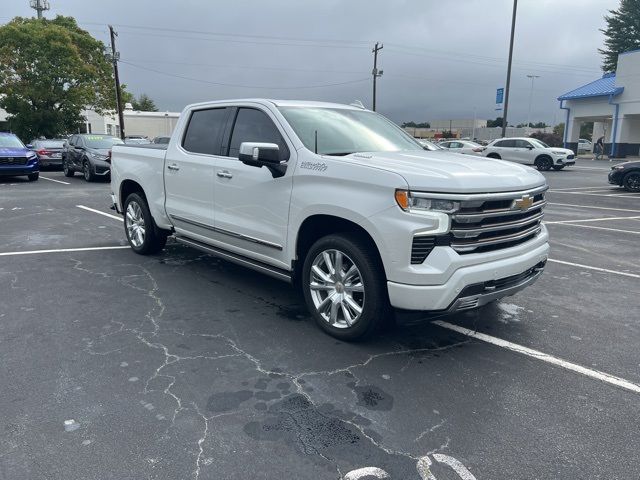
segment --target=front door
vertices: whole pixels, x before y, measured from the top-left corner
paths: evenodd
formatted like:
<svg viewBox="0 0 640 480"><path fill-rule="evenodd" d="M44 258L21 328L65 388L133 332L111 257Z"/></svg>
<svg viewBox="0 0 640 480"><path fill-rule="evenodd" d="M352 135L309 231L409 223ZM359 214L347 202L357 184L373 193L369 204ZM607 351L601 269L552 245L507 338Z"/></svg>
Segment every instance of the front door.
<svg viewBox="0 0 640 480"><path fill-rule="evenodd" d="M274 143L279 145L281 159L291 163L295 150L289 147L277 125L277 120L269 112L256 108L242 107L234 110L228 146L223 146L224 156L216 158L214 200L216 238L226 249L287 269L290 265L285 256L289 209L292 186L293 165L289 165L284 176L277 178L265 167L260 168L246 165L238 160L239 147L242 142L259 142Z"/></svg>
<svg viewBox="0 0 640 480"><path fill-rule="evenodd" d="M164 167L164 176L166 196L165 208L177 233L186 235L202 241L207 241L212 237L214 229L214 171L216 158L220 153L221 140L229 112L226 107L197 110L192 111L183 138L173 143L167 151Z"/></svg>

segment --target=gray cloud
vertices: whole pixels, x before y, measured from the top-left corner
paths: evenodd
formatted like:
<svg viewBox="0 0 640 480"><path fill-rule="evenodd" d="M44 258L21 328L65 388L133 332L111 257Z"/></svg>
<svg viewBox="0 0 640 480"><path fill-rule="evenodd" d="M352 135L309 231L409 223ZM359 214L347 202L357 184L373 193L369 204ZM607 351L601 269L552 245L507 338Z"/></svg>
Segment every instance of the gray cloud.
<svg viewBox="0 0 640 480"><path fill-rule="evenodd" d="M384 74L378 84L378 110L397 121L471 117L495 118L495 88L504 86L512 1L508 0L458 0L454 1L412 0L353 0L295 1L289 0L217 2L198 0L162 2L148 0L99 2L82 0L50 0L52 8L46 15L72 15L96 37L107 42L107 23L117 24L119 48L123 62L120 75L133 93L149 93L161 109L180 110L188 103L205 100L244 97L299 98L351 103L357 98L369 107L371 100L372 47L376 40L385 43L379 58ZM525 122L529 101L530 83L525 74L541 75L535 84L531 120L562 121L556 96L599 77L600 58L596 49L602 45L603 14L618 6L618 0L519 0L509 118L512 123ZM4 5L1 20L33 14L26 0L11 0L11 5ZM175 78L157 72L164 72L194 79ZM291 87L343 84L318 88ZM229 35L212 35L197 32L223 33Z"/></svg>

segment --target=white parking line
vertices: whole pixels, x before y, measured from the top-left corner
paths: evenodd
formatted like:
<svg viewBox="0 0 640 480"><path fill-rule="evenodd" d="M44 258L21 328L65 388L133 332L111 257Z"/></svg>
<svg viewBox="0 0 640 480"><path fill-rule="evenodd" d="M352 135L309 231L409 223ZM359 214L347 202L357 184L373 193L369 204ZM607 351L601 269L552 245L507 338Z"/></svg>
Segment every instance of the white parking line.
<svg viewBox="0 0 640 480"><path fill-rule="evenodd" d="M89 247L77 248L59 249L37 250L30 251L8 252L0 252L0 256L12 256L31 255L35 254L56 253L78 252L91 251L98 251L111 250L126 249L131 248L128 246L108 246L104 247Z"/></svg>
<svg viewBox="0 0 640 480"><path fill-rule="evenodd" d="M596 370L588 368L530 348L526 347L495 337L452 324L444 321L437 320L432 322L443 328L448 329L472 338L534 358L589 377L625 389L634 393L640 394L640 385L634 383L618 377Z"/></svg>
<svg viewBox="0 0 640 480"><path fill-rule="evenodd" d="M640 216L629 216L627 217L606 217L587 219L572 220L554 221L548 221L542 222L545 224L567 224L581 222L593 222L613 220L637 219L639 220Z"/></svg>
<svg viewBox="0 0 640 480"><path fill-rule="evenodd" d="M591 193L579 191L550 191L549 192L561 194L568 194L588 196L611 197L618 197L633 198L640 199L640 198L637 194L631 193L607 194Z"/></svg>
<svg viewBox="0 0 640 480"><path fill-rule="evenodd" d="M633 231L613 228L601 227L590 225L586 225L571 223L565 223L559 225L566 226L582 228L597 229L597 230L608 231L619 233L637 234L638 236L640 233L640 231Z"/></svg>
<svg viewBox="0 0 640 480"><path fill-rule="evenodd" d="M551 205L560 206L580 208L605 210L618 211L640 213L640 210L634 209L626 209L620 208L604 207L592 206L582 205L570 204L556 203L548 202L547 205Z"/></svg>
<svg viewBox="0 0 640 480"><path fill-rule="evenodd" d="M591 190L599 188L599 186L592 186L590 187L580 187L560 188L554 188L549 191L563 191L582 190Z"/></svg>
<svg viewBox="0 0 640 480"><path fill-rule="evenodd" d="M117 220L122 222L123 218L119 216L114 215L82 205L76 205L76 207L98 214Z"/></svg>
<svg viewBox="0 0 640 480"><path fill-rule="evenodd" d="M577 267L585 269L620 275L623 276L627 276L633 278L640 278L640 275L632 273L614 270L574 263L555 259L548 258L548 262L551 262L566 265Z"/></svg>
<svg viewBox="0 0 640 480"><path fill-rule="evenodd" d="M40 175L39 178L42 179L58 183L68 185L70 185L70 183L68 182L58 180L46 177Z"/></svg>

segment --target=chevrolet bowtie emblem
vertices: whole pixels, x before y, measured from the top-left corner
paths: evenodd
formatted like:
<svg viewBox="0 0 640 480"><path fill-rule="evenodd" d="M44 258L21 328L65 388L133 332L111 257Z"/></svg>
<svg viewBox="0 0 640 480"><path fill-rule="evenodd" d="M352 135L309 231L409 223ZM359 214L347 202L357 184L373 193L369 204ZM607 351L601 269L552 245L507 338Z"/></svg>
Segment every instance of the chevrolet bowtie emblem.
<svg viewBox="0 0 640 480"><path fill-rule="evenodd" d="M532 206L534 202L532 197L528 195L525 195L519 199L514 200L512 205L512 209L527 210Z"/></svg>

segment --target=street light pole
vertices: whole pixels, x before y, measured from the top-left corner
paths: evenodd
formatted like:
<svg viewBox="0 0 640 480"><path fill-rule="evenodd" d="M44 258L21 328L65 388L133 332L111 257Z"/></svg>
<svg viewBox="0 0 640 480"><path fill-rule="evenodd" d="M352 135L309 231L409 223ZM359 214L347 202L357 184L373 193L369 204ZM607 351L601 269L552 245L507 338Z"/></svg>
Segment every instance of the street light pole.
<svg viewBox="0 0 640 480"><path fill-rule="evenodd" d="M531 79L531 86L530 93L528 110L526 127L525 132L526 132L529 127L530 123L530 116L532 104L532 97L533 93L534 81L536 78L540 78L540 76L536 75L526 75L528 76L526 77Z"/></svg>
<svg viewBox="0 0 640 480"><path fill-rule="evenodd" d="M378 71L377 64L378 52L383 49L383 45L376 42L374 49L372 51L374 54L374 64L372 72L373 78L373 93L372 110L376 112L376 81L378 77L382 76L383 71Z"/></svg>
<svg viewBox="0 0 640 480"><path fill-rule="evenodd" d="M512 21L511 30L509 53L508 60L508 64L506 84L505 91L505 99L503 120L502 129L502 137L504 138L506 135L508 109L510 86L511 68L512 64L513 48L515 28L517 7L517 0L514 0L513 5Z"/></svg>
<svg viewBox="0 0 640 480"><path fill-rule="evenodd" d="M115 43L115 37L118 35L110 24L109 26L111 45L111 59L113 63L116 97L118 119L120 127L120 136L124 141L125 135L125 129L123 111L123 107L121 95L121 88L120 84L118 66L119 54L116 50Z"/></svg>

